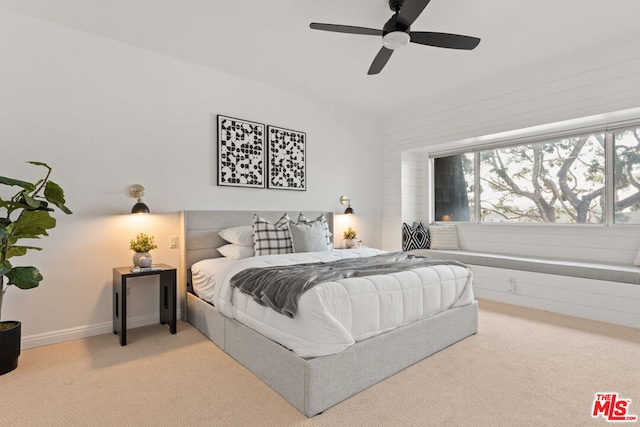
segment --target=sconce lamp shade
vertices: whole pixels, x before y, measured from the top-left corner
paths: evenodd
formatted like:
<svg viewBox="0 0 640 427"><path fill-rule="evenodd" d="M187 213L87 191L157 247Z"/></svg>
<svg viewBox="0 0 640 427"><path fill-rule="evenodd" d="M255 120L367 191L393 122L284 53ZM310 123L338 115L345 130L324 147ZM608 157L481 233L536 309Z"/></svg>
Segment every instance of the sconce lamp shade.
<svg viewBox="0 0 640 427"><path fill-rule="evenodd" d="M343 205L348 205L348 207L346 208L344 213L347 214L352 215L354 214L354 210L353 209L350 205L350 198L346 196L342 195L344 196L341 196L340 201Z"/></svg>
<svg viewBox="0 0 640 427"><path fill-rule="evenodd" d="M130 186L129 192L132 197L137 198L137 203L132 207L131 212L133 214L149 214L150 212L149 208L146 204L142 202L142 198L145 190L143 186L138 184Z"/></svg>
<svg viewBox="0 0 640 427"><path fill-rule="evenodd" d="M141 202L137 202L132 208L131 213L134 214L146 214L150 213L150 211L148 207L145 203Z"/></svg>

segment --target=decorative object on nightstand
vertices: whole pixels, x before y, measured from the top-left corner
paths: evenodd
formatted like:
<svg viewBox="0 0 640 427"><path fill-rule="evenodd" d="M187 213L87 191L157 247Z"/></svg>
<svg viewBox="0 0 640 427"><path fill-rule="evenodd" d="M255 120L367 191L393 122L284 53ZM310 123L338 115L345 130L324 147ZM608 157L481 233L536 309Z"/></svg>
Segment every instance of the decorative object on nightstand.
<svg viewBox="0 0 640 427"><path fill-rule="evenodd" d="M346 214L350 214L350 215L354 214L354 211L350 204L350 198L347 196L342 195L340 199L341 204L346 205L348 205L348 207L346 208L344 213Z"/></svg>
<svg viewBox="0 0 640 427"><path fill-rule="evenodd" d="M135 239L130 240L130 249L135 252L133 259L134 266L146 268L152 266L152 258L149 251L158 248L154 241L154 237L140 232Z"/></svg>
<svg viewBox="0 0 640 427"><path fill-rule="evenodd" d="M347 230L343 232L343 236L346 249L347 248L357 248L359 245L359 243L356 237L357 237L357 233L352 227L348 227L348 229Z"/></svg>
<svg viewBox="0 0 640 427"><path fill-rule="evenodd" d="M168 324L172 335L176 333L177 313L176 290L176 279L177 273L174 267L164 264L158 264L156 269L134 273L130 271L130 267L121 267L113 269L113 328L114 334L119 334L121 347L127 344L127 280L133 278L144 276L155 275L159 276L159 300L160 324Z"/></svg>
<svg viewBox="0 0 640 427"><path fill-rule="evenodd" d="M146 204L142 202L142 196L144 195L145 189L142 185L136 184L129 187L129 193L132 197L137 198L137 203L132 207L131 214L149 214L150 210Z"/></svg>

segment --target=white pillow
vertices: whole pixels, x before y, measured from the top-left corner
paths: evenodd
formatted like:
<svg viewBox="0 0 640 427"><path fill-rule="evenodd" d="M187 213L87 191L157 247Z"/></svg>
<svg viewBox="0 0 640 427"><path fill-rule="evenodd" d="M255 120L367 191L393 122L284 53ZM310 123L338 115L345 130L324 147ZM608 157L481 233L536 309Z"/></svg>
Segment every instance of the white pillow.
<svg viewBox="0 0 640 427"><path fill-rule="evenodd" d="M236 260L252 257L255 255L254 250L252 246L243 246L235 244L228 244L221 247L217 248L218 252L225 257Z"/></svg>
<svg viewBox="0 0 640 427"><path fill-rule="evenodd" d="M327 251L331 249L327 244L326 240L325 229L322 223L318 221L306 222L296 224L292 223L289 224L291 236L293 241L293 250L295 253L308 252L316 252Z"/></svg>
<svg viewBox="0 0 640 427"><path fill-rule="evenodd" d="M460 249L458 240L457 227L455 226L429 226L430 246L431 249L440 249L444 250L449 249Z"/></svg>
<svg viewBox="0 0 640 427"><path fill-rule="evenodd" d="M244 246L253 246L253 233L252 226L238 226L236 227L229 228L222 230L218 233L220 237L230 243L239 245Z"/></svg>

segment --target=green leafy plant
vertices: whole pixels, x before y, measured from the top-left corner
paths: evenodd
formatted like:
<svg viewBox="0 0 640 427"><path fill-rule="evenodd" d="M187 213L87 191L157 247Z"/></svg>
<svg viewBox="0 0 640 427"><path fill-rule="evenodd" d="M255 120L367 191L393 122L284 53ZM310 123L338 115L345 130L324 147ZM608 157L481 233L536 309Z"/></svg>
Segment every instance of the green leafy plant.
<svg viewBox="0 0 640 427"><path fill-rule="evenodd" d="M38 247L18 244L21 239L38 239L42 236L48 236L47 230L56 227L56 219L49 214L54 211L54 206L66 214L73 213L65 206L64 191L59 185L49 180L52 168L41 162L29 161L30 164L46 168L47 172L44 178L38 180L34 183L0 176L0 184L11 187L18 187L19 191L7 200L0 197L0 320L3 299L7 288L13 284L21 289L30 289L38 286L43 277L37 268L32 266L13 266L9 259L25 255L28 250L42 250Z"/></svg>
<svg viewBox="0 0 640 427"><path fill-rule="evenodd" d="M144 233L139 233L135 239L130 240L130 249L137 253L147 252L153 249L158 248L154 241L154 237L148 235Z"/></svg>
<svg viewBox="0 0 640 427"><path fill-rule="evenodd" d="M343 232L343 238L346 239L353 239L357 237L357 232L349 226L347 230Z"/></svg>

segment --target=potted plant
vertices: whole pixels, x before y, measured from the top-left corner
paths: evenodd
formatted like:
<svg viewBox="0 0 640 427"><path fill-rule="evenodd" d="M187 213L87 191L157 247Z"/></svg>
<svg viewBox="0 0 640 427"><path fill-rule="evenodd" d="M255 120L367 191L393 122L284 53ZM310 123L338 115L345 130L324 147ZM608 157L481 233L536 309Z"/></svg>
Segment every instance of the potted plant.
<svg viewBox="0 0 640 427"><path fill-rule="evenodd" d="M130 240L130 249L134 251L133 261L135 266L144 267L150 267L152 263L152 258L148 251L158 248L154 241L154 237L148 235L144 233L139 233L135 239Z"/></svg>
<svg viewBox="0 0 640 427"><path fill-rule="evenodd" d="M45 176L34 183L0 176L0 184L7 186L20 188L15 194L6 200L0 195L0 320L2 305L5 293L8 287L13 285L21 289L30 289L38 286L43 277L37 268L32 266L12 266L11 258L25 255L28 250L42 250L38 247L18 244L21 239L37 239L41 236L48 236L47 230L56 227L56 220L49 214L54 211L54 206L66 214L72 213L65 205L64 193L61 187L48 179L52 169L45 163L32 161L27 163L46 168L47 172ZM17 367L18 359L20 353L21 321L0 321L0 371L0 375L11 371Z"/></svg>
<svg viewBox="0 0 640 427"><path fill-rule="evenodd" d="M358 247L357 232L349 226L347 230L343 232L343 236L346 249L347 248Z"/></svg>

